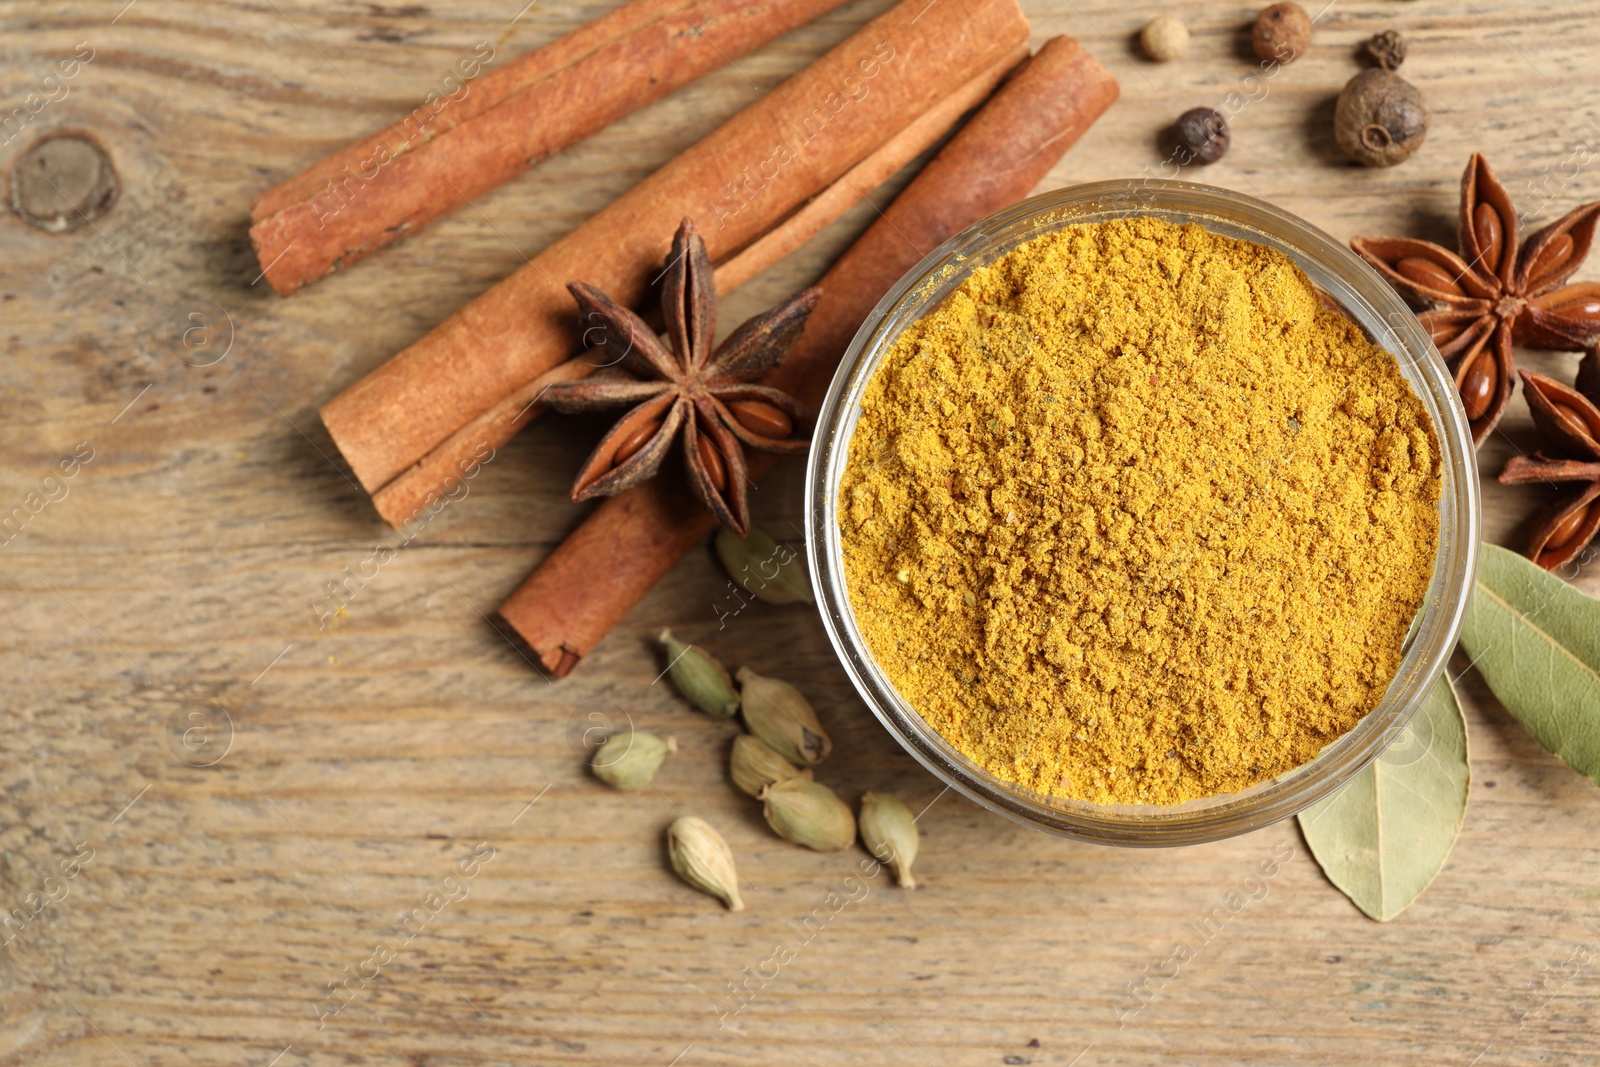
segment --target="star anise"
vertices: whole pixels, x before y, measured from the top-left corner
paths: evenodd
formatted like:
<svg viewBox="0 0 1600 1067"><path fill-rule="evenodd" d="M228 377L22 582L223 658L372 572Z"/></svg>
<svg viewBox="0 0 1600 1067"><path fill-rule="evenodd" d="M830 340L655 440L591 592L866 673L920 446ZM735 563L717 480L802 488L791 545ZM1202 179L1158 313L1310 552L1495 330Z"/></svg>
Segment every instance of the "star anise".
<svg viewBox="0 0 1600 1067"><path fill-rule="evenodd" d="M1398 291L1428 308L1418 316L1453 371L1476 441L1480 445L1501 417L1514 386L1513 344L1542 349L1578 350L1600 342L1600 283L1564 284L1587 257L1600 215L1600 201L1579 207L1518 245L1518 218L1508 195L1480 154L1472 155L1463 177L1458 235L1460 256L1432 242L1407 238L1354 238L1350 246L1383 274Z"/></svg>
<svg viewBox="0 0 1600 1067"><path fill-rule="evenodd" d="M1543 568L1554 571L1580 553L1600 530L1600 350L1590 349L1580 366L1576 390L1546 376L1523 372L1524 393L1543 442L1553 454L1540 451L1532 457L1512 457L1498 478L1503 485L1543 482L1562 484L1564 490L1536 515L1526 554Z"/></svg>
<svg viewBox="0 0 1600 1067"><path fill-rule="evenodd" d="M809 444L808 413L800 403L778 389L752 383L777 367L799 336L822 291L813 286L740 326L714 353L710 349L715 327L716 289L706 247L689 219L684 220L675 236L660 301L670 349L640 316L611 300L603 291L580 281L568 283L586 328L585 343L611 358L608 367L586 378L551 385L542 400L561 412L582 412L623 405L634 405L604 437L580 470L571 494L575 502L618 493L655 476L676 438L681 438L689 482L694 492L722 525L744 537L749 531L745 446L778 453L804 452Z"/></svg>

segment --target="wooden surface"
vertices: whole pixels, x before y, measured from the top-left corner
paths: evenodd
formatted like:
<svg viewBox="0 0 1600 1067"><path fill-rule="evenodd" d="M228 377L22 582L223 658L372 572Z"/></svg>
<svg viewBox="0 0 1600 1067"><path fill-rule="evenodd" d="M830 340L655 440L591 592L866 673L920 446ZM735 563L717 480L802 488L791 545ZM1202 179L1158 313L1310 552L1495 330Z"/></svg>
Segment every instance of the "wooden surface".
<svg viewBox="0 0 1600 1067"><path fill-rule="evenodd" d="M269 185L411 107L481 39L509 57L601 12L606 0L503 0L384 4L157 0L0 3L0 97L6 114L82 41L95 57L0 155L2 172L43 132L85 129L103 142L122 179L121 199L93 226L54 236L0 214L0 508L8 512L86 440L95 455L0 551L4 688L0 693L0 904L19 913L0 964L0 1062L23 1064L1147 1064L1515 1064L1596 1062L1600 792L1545 753L1467 671L1461 682L1474 757L1471 809L1449 865L1420 903L1389 926L1368 921L1323 879L1291 822L1206 847L1136 853L1047 838L950 796L893 745L854 695L809 610L752 605L717 630L723 579L709 553L693 555L568 682L548 685L484 618L581 515L564 492L597 427L546 417L473 479L470 492L373 574L373 548L398 543L337 463L314 409L880 9L886 0L862 0L560 156L424 233L286 301L266 292L244 238L250 200ZM1313 49L1234 116L1231 154L1193 177L1269 198L1336 234L1409 233L1451 241L1459 171L1482 148L1518 199L1545 220L1600 194L1599 24L1577 4L1363 0L1330 6ZM838 743L821 777L848 797L889 788L926 811L916 892L848 880L863 852L822 857L781 844L724 778L730 728L687 710L667 689L648 638L666 624L733 661L798 681ZM1078 35L1121 79L1124 98L1057 170L1049 185L1133 174L1159 161L1157 131L1185 107L1248 95L1247 6L1024 0L1038 35ZM1436 109L1427 145L1404 166L1377 173L1341 164L1330 133L1332 103L1365 36L1394 25L1413 39L1406 71ZM745 874L747 912L729 915L664 869L660 834L679 810L722 826ZM582 766L585 730L627 720L680 741L655 790L621 796L596 785ZM815 277L871 216L865 207L727 303L734 323ZM1189 58L1163 67L1128 58L1137 27L1160 10L1182 10L1195 34ZM1267 889L1202 946L1191 929L1280 846L1293 851ZM782 534L801 518L797 466L755 494L757 523ZM1538 491L1489 487L1487 536L1515 544ZM1180 940L1198 953L1119 1026L1125 984L1159 972ZM1490 472L1531 439L1522 399L1482 456ZM796 950L736 1016L728 987L758 972L780 942ZM346 570L371 576L325 628L312 607ZM794 926L835 892L853 898L807 943ZM349 980L348 1006L318 1027L330 984ZM1538 354L1526 365L1569 375L1576 357ZM1527 187L1549 176L1553 197L1534 204Z"/></svg>

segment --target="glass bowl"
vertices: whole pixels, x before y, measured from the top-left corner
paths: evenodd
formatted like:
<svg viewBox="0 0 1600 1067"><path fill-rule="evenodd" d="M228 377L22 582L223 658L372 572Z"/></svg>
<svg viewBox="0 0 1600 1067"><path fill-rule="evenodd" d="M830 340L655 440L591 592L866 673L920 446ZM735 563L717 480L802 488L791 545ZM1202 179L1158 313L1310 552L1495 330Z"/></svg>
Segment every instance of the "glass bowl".
<svg viewBox="0 0 1600 1067"><path fill-rule="evenodd" d="M881 300L846 351L819 415L806 477L807 547L813 585L828 634L862 698L899 743L940 780L996 813L1039 829L1081 839L1117 845L1166 846L1218 840L1277 822L1328 796L1377 757L1401 734L1443 670L1458 637L1474 579L1480 520L1478 475L1468 422L1451 375L1415 316L1382 278L1342 244L1306 222L1262 201L1230 191L1186 182L1138 179L1089 183L1036 197L980 221L930 253ZM1273 247L1287 255L1377 343L1391 353L1432 420L1442 454L1439 546L1431 581L1406 643L1398 672L1378 706L1353 729L1305 765L1244 791L1171 806L1111 805L1047 796L997 778L956 750L904 701L873 659L854 618L843 575L837 496L865 386L902 330L932 309L971 274L1036 236L1074 224L1148 215Z"/></svg>

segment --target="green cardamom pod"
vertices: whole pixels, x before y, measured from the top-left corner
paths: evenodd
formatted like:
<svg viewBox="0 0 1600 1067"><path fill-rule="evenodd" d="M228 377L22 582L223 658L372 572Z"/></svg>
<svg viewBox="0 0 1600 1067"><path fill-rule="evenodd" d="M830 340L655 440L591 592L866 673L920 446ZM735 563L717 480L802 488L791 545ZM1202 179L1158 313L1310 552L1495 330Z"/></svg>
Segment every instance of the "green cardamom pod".
<svg viewBox="0 0 1600 1067"><path fill-rule="evenodd" d="M731 911L742 911L744 907L738 891L738 875L729 846L718 832L704 820L696 817L684 816L674 821L667 830L667 847L671 864L675 872L690 886L722 900Z"/></svg>
<svg viewBox="0 0 1600 1067"><path fill-rule="evenodd" d="M723 718L730 718L739 710L740 698L727 671L715 657L697 646L685 644L674 637L669 630L663 630L658 639L665 647L669 661L669 673L675 685L683 696L697 707L711 715Z"/></svg>
<svg viewBox="0 0 1600 1067"><path fill-rule="evenodd" d="M623 791L637 790L650 783L668 755L677 751L676 740L670 737L664 741L655 735L643 731L625 730L609 736L596 750L591 760L591 768L596 777L606 784Z"/></svg>
<svg viewBox="0 0 1600 1067"><path fill-rule="evenodd" d="M751 734L740 734L734 742L730 757L730 774L736 787L752 797L759 797L762 788L794 777L811 775L810 769L803 771L796 767L762 740Z"/></svg>
<svg viewBox="0 0 1600 1067"><path fill-rule="evenodd" d="M759 797L764 803L764 815L770 827L781 837L794 843L822 852L840 851L853 843L856 836L856 821L848 806L829 788L806 777L794 777L764 788Z"/></svg>
<svg viewBox="0 0 1600 1067"><path fill-rule="evenodd" d="M900 886L909 890L916 886L911 870L919 846L919 834L914 817L904 803L891 794L876 794L870 791L862 796L859 823L862 841L871 854L891 867Z"/></svg>
<svg viewBox="0 0 1600 1067"><path fill-rule="evenodd" d="M719 531L715 543L718 557L729 575L755 597L767 603L778 605L800 602L815 603L809 579L798 554L787 546L781 545L760 529L751 526L748 537L741 538L725 528Z"/></svg>
<svg viewBox="0 0 1600 1067"><path fill-rule="evenodd" d="M791 684L759 675L748 668L742 668L738 673L745 722L751 732L792 763L803 766L816 766L831 753L831 741L823 730L812 707Z"/></svg>

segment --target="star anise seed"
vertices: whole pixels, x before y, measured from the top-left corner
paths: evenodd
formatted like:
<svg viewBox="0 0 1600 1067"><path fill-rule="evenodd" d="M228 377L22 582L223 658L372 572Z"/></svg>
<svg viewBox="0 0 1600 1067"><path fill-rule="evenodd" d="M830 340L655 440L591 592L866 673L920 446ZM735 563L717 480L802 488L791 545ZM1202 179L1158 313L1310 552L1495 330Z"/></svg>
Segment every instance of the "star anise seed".
<svg viewBox="0 0 1600 1067"><path fill-rule="evenodd" d="M822 291L814 286L741 325L714 353L710 345L715 329L716 290L705 244L687 218L675 235L662 293L662 310L670 349L642 318L595 287L576 281L568 284L586 328L585 344L611 358L607 367L587 378L551 385L542 400L562 412L582 412L624 405L633 405L603 438L580 470L571 494L575 502L619 493L656 475L676 439L680 438L691 489L722 525L745 537L749 528L745 447L780 453L804 452L809 444L808 411L787 393L754 382L777 368L802 331Z"/></svg>
<svg viewBox="0 0 1600 1067"><path fill-rule="evenodd" d="M1350 246L1404 295L1427 308L1418 317L1453 371L1476 443L1481 444L1500 419L1514 387L1513 344L1542 349L1577 350L1600 342L1600 283L1565 284L1587 256L1600 215L1600 200L1580 207L1518 244L1518 219L1509 196L1480 154L1473 154L1463 176L1458 236L1460 256L1432 242L1408 238L1353 238Z"/></svg>
<svg viewBox="0 0 1600 1067"><path fill-rule="evenodd" d="M1518 456L1509 460L1498 479L1503 484L1546 482L1564 486L1563 491L1535 516L1526 554L1543 568L1554 571L1582 552L1600 530L1600 405L1600 350L1591 349L1580 366L1577 390L1546 376L1521 372L1525 395L1543 443L1552 454L1540 451L1532 457Z"/></svg>

